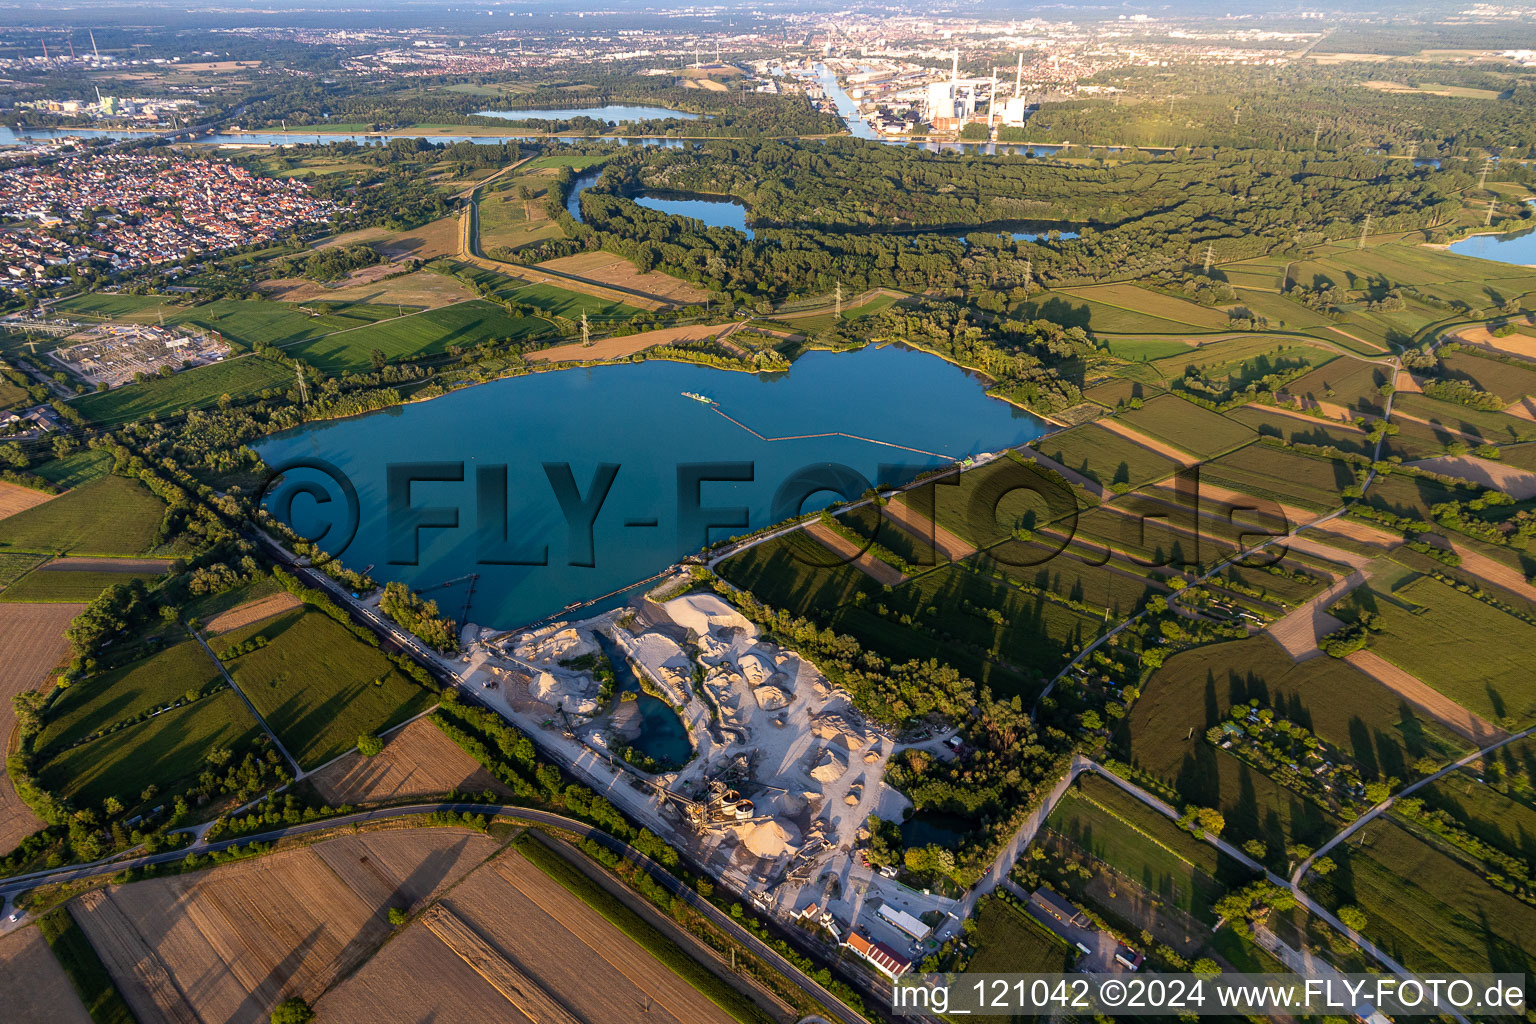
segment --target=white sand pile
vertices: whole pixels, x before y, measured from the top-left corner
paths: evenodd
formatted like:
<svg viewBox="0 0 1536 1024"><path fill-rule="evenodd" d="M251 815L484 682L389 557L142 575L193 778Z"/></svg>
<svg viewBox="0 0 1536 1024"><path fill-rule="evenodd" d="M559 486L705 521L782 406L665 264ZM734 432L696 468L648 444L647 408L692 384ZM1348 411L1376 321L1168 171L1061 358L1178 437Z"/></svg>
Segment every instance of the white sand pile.
<svg viewBox="0 0 1536 1024"><path fill-rule="evenodd" d="M733 830L741 846L758 858L772 860L791 852L797 847L797 836L792 826L787 826L775 820L739 824Z"/></svg>
<svg viewBox="0 0 1536 1024"><path fill-rule="evenodd" d="M591 714L597 710L597 702L588 692L587 682L583 677L565 674L556 674L549 672L541 672L529 682L529 692L534 699L556 707L563 703L569 712L581 714Z"/></svg>
<svg viewBox="0 0 1536 1024"><path fill-rule="evenodd" d="M779 686L768 684L754 687L753 694L759 708L769 711L777 710L786 706L791 702L792 696Z"/></svg>
<svg viewBox="0 0 1536 1024"><path fill-rule="evenodd" d="M480 638L481 631L480 627L473 623L466 623L461 630L460 642L462 647L468 648Z"/></svg>
<svg viewBox="0 0 1536 1024"><path fill-rule="evenodd" d="M758 633L751 621L722 599L714 594L692 594L667 602L663 607L672 621L702 637L709 635L719 636L725 631L735 629L754 639Z"/></svg>
<svg viewBox="0 0 1536 1024"><path fill-rule="evenodd" d="M515 648L515 653L526 660L537 662L553 662L578 658L597 649L597 645L590 635L570 626L548 634L524 634Z"/></svg>
<svg viewBox="0 0 1536 1024"><path fill-rule="evenodd" d="M758 653L747 653L737 659L737 666L746 680L748 685L755 688L769 682L776 673L776 666L770 661Z"/></svg>
<svg viewBox="0 0 1536 1024"><path fill-rule="evenodd" d="M731 646L725 642L712 636L701 636L697 643L700 659L707 664L717 664L727 659L731 653Z"/></svg>
<svg viewBox="0 0 1536 1024"><path fill-rule="evenodd" d="M839 744L851 751L861 750L872 742L873 738L862 723L858 723L846 714L832 711L824 711L811 719L812 732L816 737L830 743Z"/></svg>
<svg viewBox="0 0 1536 1024"><path fill-rule="evenodd" d="M810 774L813 779L824 784L829 784L835 781L845 773L848 767L847 762L833 748L829 747L823 750Z"/></svg>

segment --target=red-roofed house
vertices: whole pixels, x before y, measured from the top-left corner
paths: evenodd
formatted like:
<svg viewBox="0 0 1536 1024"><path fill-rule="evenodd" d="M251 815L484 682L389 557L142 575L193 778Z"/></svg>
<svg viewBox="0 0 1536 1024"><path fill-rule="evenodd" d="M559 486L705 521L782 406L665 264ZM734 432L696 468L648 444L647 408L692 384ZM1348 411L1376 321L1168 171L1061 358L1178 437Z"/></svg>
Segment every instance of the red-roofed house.
<svg viewBox="0 0 1536 1024"><path fill-rule="evenodd" d="M865 959L894 981L912 968L911 962L883 943L869 939L852 931L843 944Z"/></svg>

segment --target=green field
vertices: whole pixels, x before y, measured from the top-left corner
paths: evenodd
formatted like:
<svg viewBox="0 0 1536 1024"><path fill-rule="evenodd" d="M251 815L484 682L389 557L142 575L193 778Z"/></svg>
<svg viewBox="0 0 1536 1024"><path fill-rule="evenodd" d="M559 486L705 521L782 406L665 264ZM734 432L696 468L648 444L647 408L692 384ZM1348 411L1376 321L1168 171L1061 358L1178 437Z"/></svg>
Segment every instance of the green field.
<svg viewBox="0 0 1536 1024"><path fill-rule="evenodd" d="M1324 878L1309 877L1306 888L1327 906L1356 905L1368 915L1364 935L1393 953L1409 970L1421 973L1443 971L1528 973L1536 969L1536 909L1500 891L1453 858L1386 819L1378 819L1365 826L1360 837L1338 847L1331 855L1340 867Z"/></svg>
<svg viewBox="0 0 1536 1024"><path fill-rule="evenodd" d="M76 571L41 570L33 572L0 593L0 602L25 603L89 603L109 587L135 579L152 580L160 574L151 572Z"/></svg>
<svg viewBox="0 0 1536 1024"><path fill-rule="evenodd" d="M120 556L144 554L152 545L166 507L138 481L110 475L0 521L0 550L52 553L62 552L78 555Z"/></svg>
<svg viewBox="0 0 1536 1024"><path fill-rule="evenodd" d="M1091 423L1042 438L1031 444L1045 456L1105 486L1123 485L1131 488L1172 475L1178 468L1177 463L1099 425Z"/></svg>
<svg viewBox="0 0 1536 1024"><path fill-rule="evenodd" d="M379 732L429 707L431 695L407 677L376 649L355 638L348 630L321 612L305 606L211 640L216 655L257 634L267 637L268 645L227 662L233 678L302 767L313 768L353 748L360 734Z"/></svg>
<svg viewBox="0 0 1536 1024"><path fill-rule="evenodd" d="M1211 925L1216 920L1211 907L1227 888L1215 878L1221 867L1217 851L1120 792L1112 783L1084 774L1057 806L1047 821L1047 828L1068 848L1088 854L1155 896L1160 903L1178 908ZM1156 820L1133 811L1127 817L1128 803L1144 807Z"/></svg>
<svg viewBox="0 0 1536 1024"><path fill-rule="evenodd" d="M1238 407L1227 412L1225 416L1252 429L1261 435L1278 438L1293 444L1306 444L1336 448L1343 451L1371 456L1376 448L1365 432L1331 421L1285 414L1268 407L1255 405ZM1384 457L1392 453L1390 446L1384 450Z"/></svg>
<svg viewBox="0 0 1536 1024"><path fill-rule="evenodd" d="M205 623L214 616L238 606L283 591L277 580L269 576L264 576L256 581L224 592L193 598L181 606L181 614L188 623L198 620Z"/></svg>
<svg viewBox="0 0 1536 1024"><path fill-rule="evenodd" d="M318 310L333 305L319 302L307 309L302 305L265 300L222 299L196 306L173 305L158 297L95 294L75 297L60 304L59 310L67 314L84 314L101 318L156 322L163 313L166 325L185 325L214 331L243 351L257 344L284 345L398 316L397 306L353 304L323 313Z"/></svg>
<svg viewBox="0 0 1536 1024"><path fill-rule="evenodd" d="M1392 384L1392 368L1375 363L1349 358L1339 358L1305 375L1285 387L1286 393L1310 406L1316 403L1329 403L1345 407L1354 415L1381 415L1384 411L1384 397L1379 389L1384 385Z"/></svg>
<svg viewBox="0 0 1536 1024"><path fill-rule="evenodd" d="M1110 409L1118 408L1134 399L1150 400L1155 396L1165 393L1161 387L1128 379L1113 379L1084 389L1084 398L1100 404Z"/></svg>
<svg viewBox="0 0 1536 1024"><path fill-rule="evenodd" d="M1472 487L1446 484L1424 477L1394 473L1387 475L1379 475L1366 493L1366 502L1371 506L1425 521L1433 521L1432 507L1438 503L1473 500L1480 492Z"/></svg>
<svg viewBox="0 0 1536 1024"><path fill-rule="evenodd" d="M119 991L85 934L76 923L66 907L58 906L37 920L40 933L70 980L71 985L95 1024L138 1024L137 1019Z"/></svg>
<svg viewBox="0 0 1536 1024"><path fill-rule="evenodd" d="M217 667L196 641L187 640L155 654L70 685L52 699L45 713L45 724L34 743L37 750L46 752L50 748L75 743L86 737L180 699L192 690L201 693L223 683Z"/></svg>
<svg viewBox="0 0 1536 1024"><path fill-rule="evenodd" d="M1026 913L995 897L981 903L974 918L977 928L969 940L977 949L967 968L967 973L1061 973L1069 969L1076 958L1076 950Z"/></svg>
<svg viewBox="0 0 1536 1024"><path fill-rule="evenodd" d="M1206 744L1204 731L1223 721L1232 704L1255 699L1346 752L1368 779L1388 775L1407 777L1407 766L1421 756L1446 757L1461 750L1464 743L1405 705L1394 693L1344 661L1323 657L1293 663L1267 635L1197 647L1174 656L1150 678L1123 728L1136 764L1156 775L1173 780L1184 769L1192 751Z"/></svg>
<svg viewBox="0 0 1536 1024"><path fill-rule="evenodd" d="M1415 417L1444 430L1457 432L1459 436L1451 438L1469 444L1487 443L1499 445L1536 439L1536 423L1499 412L1489 412L1454 403L1441 401L1417 394L1401 394L1394 401L1394 418L1398 412Z"/></svg>
<svg viewBox="0 0 1536 1024"><path fill-rule="evenodd" d="M1446 813L1461 827L1489 845L1511 856L1529 861L1533 855L1532 845L1536 840L1536 809L1524 802L1510 798L1479 779L1472 769L1463 769L1419 790L1415 795L1428 806Z"/></svg>
<svg viewBox="0 0 1536 1024"><path fill-rule="evenodd" d="M538 309L542 313L578 320L584 311L593 321L611 321L627 319L639 311L619 302L569 290L550 283L532 283L490 270L461 264L454 264L456 273L466 276L480 286L490 288L492 298L501 301L509 300Z"/></svg>
<svg viewBox="0 0 1536 1024"><path fill-rule="evenodd" d="M82 416L96 423L112 426L128 423L150 414L165 416L189 409L210 407L226 394L235 399L248 398L268 389L289 387L294 381L294 369L260 357L245 356L181 372L169 378L154 377L146 381L83 396L72 403Z"/></svg>
<svg viewBox="0 0 1536 1024"><path fill-rule="evenodd" d="M1496 394L1507 403L1513 403L1526 396L1536 395L1536 366L1520 365L1483 357L1467 352L1450 352L1440 356L1445 377L1469 382L1478 389Z"/></svg>
<svg viewBox="0 0 1536 1024"><path fill-rule="evenodd" d="M1536 721L1536 679L1530 671L1531 652L1536 649L1536 628L1478 599L1428 577L1421 577L1387 593L1378 580L1356 591L1337 606L1335 613L1348 621L1363 609L1374 611L1381 629L1371 637L1370 649L1488 721L1524 727Z"/></svg>
<svg viewBox="0 0 1536 1024"><path fill-rule="evenodd" d="M97 449L84 449L62 459L53 459L32 467L30 472L66 489L80 486L110 475L113 459L110 453Z"/></svg>
<svg viewBox="0 0 1536 1024"><path fill-rule="evenodd" d="M0 587L8 587L44 562L48 556L34 553L0 552ZM0 594L0 600L4 600L4 596Z"/></svg>
<svg viewBox="0 0 1536 1024"><path fill-rule="evenodd" d="M491 339L518 339L554 331L549 323L536 317L510 317L500 305L482 300L470 300L298 343L286 348L285 353L301 358L329 373L361 372L372 369L371 354L378 350L388 359L406 359L443 353L451 347L469 348Z"/></svg>
<svg viewBox="0 0 1536 1024"><path fill-rule="evenodd" d="M984 547L1007 538L1016 525L1037 526L1073 513L1078 505L1074 491L1060 488L1057 476L1043 476L1043 471L1005 457L976 468L938 478L931 484L906 490L892 500L903 503L974 546ZM899 529L888 524L882 532L882 537ZM1034 454L1025 448L1024 455Z"/></svg>
<svg viewBox="0 0 1536 1024"><path fill-rule="evenodd" d="M1140 409L1128 409L1119 413L1118 418L1136 430L1202 459L1209 459L1256 439L1253 431L1218 414L1171 395L1163 395L1146 402Z"/></svg>
<svg viewBox="0 0 1536 1024"><path fill-rule="evenodd" d="M1085 615L1041 597L1030 595L956 565L943 566L887 591L854 566L824 567L829 553L812 539L798 532L753 547L721 564L721 574L774 607L805 616L859 640L862 645L896 662L936 658L1001 695L1033 693L1036 674L1058 671L1070 646L1094 637L1103 626L1101 617ZM1001 621L993 621L987 610L996 610Z"/></svg>
<svg viewBox="0 0 1536 1024"><path fill-rule="evenodd" d="M227 690L66 751L40 766L40 782L44 787L73 801L77 806L98 805L109 796L117 796L127 808L141 805L141 791L153 784L162 793L172 793L192 782L204 768L206 756L216 748L233 749L247 745L261 734L259 726L236 694Z"/></svg>
<svg viewBox="0 0 1536 1024"><path fill-rule="evenodd" d="M1058 552L1059 544L1010 542L978 558L977 569L982 572L997 571L1026 585L1053 593L1061 597L1105 609L1114 621L1125 618L1137 611L1152 594L1166 593L1164 588L1153 584L1150 579L1135 573L1134 568L1117 561L1118 567L1086 564L1078 549L1071 548Z"/></svg>
<svg viewBox="0 0 1536 1024"><path fill-rule="evenodd" d="M1350 465L1341 461L1287 452L1269 444L1254 444L1200 466L1201 480L1235 490L1248 497L1269 499L1280 503L1318 510L1329 510L1342 504L1341 490L1355 483L1354 471Z"/></svg>
<svg viewBox="0 0 1536 1024"><path fill-rule="evenodd" d="M19 407L26 407L33 404L30 394L26 389L16 385L6 379L0 378L0 413Z"/></svg>

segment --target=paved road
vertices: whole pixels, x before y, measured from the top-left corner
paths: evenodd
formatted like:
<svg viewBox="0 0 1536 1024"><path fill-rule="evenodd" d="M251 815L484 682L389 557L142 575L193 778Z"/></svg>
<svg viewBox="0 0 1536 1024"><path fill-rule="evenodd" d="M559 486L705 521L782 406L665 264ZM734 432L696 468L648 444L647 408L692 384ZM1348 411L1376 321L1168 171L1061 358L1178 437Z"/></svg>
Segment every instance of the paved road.
<svg viewBox="0 0 1536 1024"><path fill-rule="evenodd" d="M717 925L835 1015L840 1024L865 1024L865 1019L747 929L644 854L607 833L587 824L545 811L513 805L493 805L469 803L426 803L399 807L383 808L282 828L258 834L213 842L199 848L198 853L216 853L238 845L298 837L360 824L444 812L498 815L556 828L599 843L642 869L674 896ZM89 865L31 873L0 880L0 895L8 906L15 896L40 885L82 880L140 867L171 863L186 857L189 850L174 850L128 859L95 862Z"/></svg>

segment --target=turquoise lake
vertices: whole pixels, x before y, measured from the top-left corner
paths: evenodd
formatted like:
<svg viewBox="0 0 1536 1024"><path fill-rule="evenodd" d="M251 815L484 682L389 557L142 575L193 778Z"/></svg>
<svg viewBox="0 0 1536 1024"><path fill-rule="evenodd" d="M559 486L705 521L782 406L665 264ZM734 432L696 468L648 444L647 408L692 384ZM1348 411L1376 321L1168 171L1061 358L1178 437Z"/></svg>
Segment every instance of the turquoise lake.
<svg viewBox="0 0 1536 1024"><path fill-rule="evenodd" d="M466 620L503 629L523 625L644 579L705 545L707 519L710 542L749 532L836 499L826 481L836 479L850 498L872 482L899 482L926 468L1024 442L1045 432L1045 421L986 394L978 378L936 357L898 347L807 353L787 372L768 376L662 361L538 373L463 389L430 401L303 427L266 439L254 447L275 470L302 458L323 458L354 485L361 514L354 540L338 553L347 565L424 589L478 573ZM438 475L453 475L462 462L462 482L439 480L411 484L410 508L435 508L457 527L421 529L412 565L411 535L400 510L390 522L388 467L439 462ZM570 503L592 496L599 463L618 466L593 521L589 550L585 530L569 530L551 479L576 485ZM321 505L312 496L290 494L292 525L303 535L318 536L342 501ZM462 623L467 583L427 592ZM319 473L294 469L276 493L277 505L292 485L324 483ZM695 391L717 400L719 409L682 396ZM535 561L546 547L548 564L490 564L499 561ZM841 432L852 435L765 440L769 438ZM697 507L734 510L706 515L690 514ZM834 465L853 471L828 477Z"/></svg>

